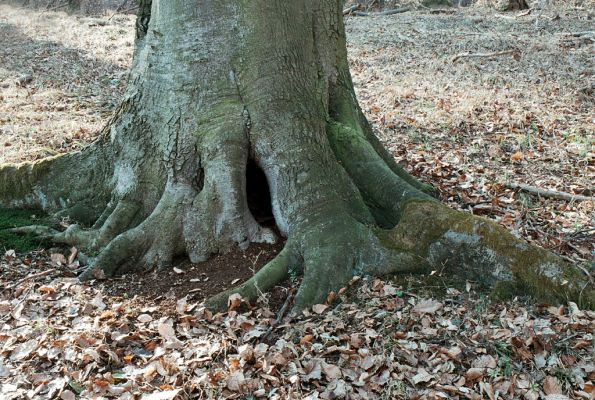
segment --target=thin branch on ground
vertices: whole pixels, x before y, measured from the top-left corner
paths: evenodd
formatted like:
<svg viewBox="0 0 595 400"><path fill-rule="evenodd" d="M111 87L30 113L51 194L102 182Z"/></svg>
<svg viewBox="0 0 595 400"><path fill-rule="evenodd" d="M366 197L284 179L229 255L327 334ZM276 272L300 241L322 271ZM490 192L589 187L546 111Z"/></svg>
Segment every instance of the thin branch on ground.
<svg viewBox="0 0 595 400"><path fill-rule="evenodd" d="M438 9L428 9L428 12L431 14L452 14L456 13L456 11L455 9L445 8L440 8Z"/></svg>
<svg viewBox="0 0 595 400"><path fill-rule="evenodd" d="M537 195L543 197L555 198L555 199L571 201L595 201L595 197L592 197L556 191L552 190L544 189L534 186L523 184L509 183L503 184L508 188L518 190Z"/></svg>
<svg viewBox="0 0 595 400"><path fill-rule="evenodd" d="M54 268L43 271L39 273L31 275L21 279L15 283L4 288L3 291L7 291L17 287L23 283L29 280L34 279L48 275L49 275L55 272L59 272L59 270L58 270Z"/></svg>
<svg viewBox="0 0 595 400"><path fill-rule="evenodd" d="M595 31L582 31L580 32L574 32L564 33L565 36L582 37L595 37Z"/></svg>
<svg viewBox="0 0 595 400"><path fill-rule="evenodd" d="M343 10L343 15L348 15L355 11L360 9L361 8L360 4L356 4L354 5L349 7Z"/></svg>
<svg viewBox="0 0 595 400"><path fill-rule="evenodd" d="M131 11L138 9L138 5L136 5L124 10L117 11L119 10L117 10L106 20L110 21L115 15L120 14L125 14Z"/></svg>
<svg viewBox="0 0 595 400"><path fill-rule="evenodd" d="M55 6L47 8L43 11L42 12L54 11L68 6L69 4L69 2L64 2L66 3L59 4Z"/></svg>
<svg viewBox="0 0 595 400"><path fill-rule="evenodd" d="M486 53L462 53L455 56L452 60L453 63L463 58L484 58L501 56L508 55L520 55L519 51L515 49L510 49L512 50L507 50L503 51Z"/></svg>
<svg viewBox="0 0 595 400"><path fill-rule="evenodd" d="M359 11L354 11L351 15L358 16L384 16L402 13L412 10L412 8L408 6L404 6L406 7L402 7L385 11L374 13Z"/></svg>
<svg viewBox="0 0 595 400"><path fill-rule="evenodd" d="M527 9L527 10L516 15L516 17L520 17L527 16L531 14L533 10L534 9L531 8Z"/></svg>
<svg viewBox="0 0 595 400"><path fill-rule="evenodd" d="M277 317L268 329L263 338L264 341L268 340L272 333L275 328L280 325L281 321L282 321L289 310L290 306L293 302L293 299L295 294L295 290L289 290L289 293L284 303L278 313Z"/></svg>

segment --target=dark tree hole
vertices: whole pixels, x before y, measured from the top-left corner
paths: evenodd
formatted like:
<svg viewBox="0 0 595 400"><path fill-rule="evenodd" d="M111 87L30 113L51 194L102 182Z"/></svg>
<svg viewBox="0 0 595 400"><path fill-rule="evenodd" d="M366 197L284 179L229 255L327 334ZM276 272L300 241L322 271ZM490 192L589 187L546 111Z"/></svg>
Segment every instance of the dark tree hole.
<svg viewBox="0 0 595 400"><path fill-rule="evenodd" d="M248 206L250 211L258 223L266 227L273 228L276 226L272 210L272 205L270 191L268 183L265 174L255 162L251 158L248 162L246 172L246 186Z"/></svg>

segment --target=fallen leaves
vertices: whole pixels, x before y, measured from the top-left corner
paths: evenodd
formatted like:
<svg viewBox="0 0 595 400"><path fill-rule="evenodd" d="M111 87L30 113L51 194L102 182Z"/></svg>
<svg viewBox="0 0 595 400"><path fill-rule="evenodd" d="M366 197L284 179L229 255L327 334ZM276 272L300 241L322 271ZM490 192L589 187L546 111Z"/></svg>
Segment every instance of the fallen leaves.
<svg viewBox="0 0 595 400"><path fill-rule="evenodd" d="M417 303L412 309L412 313L419 314L434 314L443 307L443 304L438 301L430 299L431 300L423 300Z"/></svg>
<svg viewBox="0 0 595 400"><path fill-rule="evenodd" d="M367 399L394 398L395 384L410 398L524 399L588 399L594 388L592 332L595 327L595 315L576 306L527 309L517 304L487 306L473 297L474 290L464 293L453 288L446 290L447 298L433 299L414 296L395 284L378 279L357 278L351 286L352 297L346 297L345 291L337 294L338 306L318 305L298 318L275 325L275 313L262 307L240 312L238 308L216 315L184 297L161 304L140 298L127 300L104 295L99 287L88 287L71 278L40 274L0 297L0 309L12 311L0 331L0 397L10 400L23 398L29 393L47 397L51 395L67 400L78 397L169 399L208 393L215 398L245 398L248 393L255 398ZM3 257L1 271L14 271L19 257ZM229 301L233 305L242 300L236 296Z"/></svg>

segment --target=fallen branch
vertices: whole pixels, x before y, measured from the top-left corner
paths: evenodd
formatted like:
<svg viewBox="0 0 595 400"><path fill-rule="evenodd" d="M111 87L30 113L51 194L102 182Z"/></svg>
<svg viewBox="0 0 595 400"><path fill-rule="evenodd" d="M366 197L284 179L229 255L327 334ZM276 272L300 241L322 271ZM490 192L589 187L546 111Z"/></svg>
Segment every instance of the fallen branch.
<svg viewBox="0 0 595 400"><path fill-rule="evenodd" d="M122 11L122 10L119 11L117 10L106 20L109 21L116 15L121 14L125 14L131 11L138 9L139 7L138 5L134 5L127 9Z"/></svg>
<svg viewBox="0 0 595 400"><path fill-rule="evenodd" d="M376 12L372 13L360 11L354 11L351 15L358 16L384 16L396 14L401 13L403 13L411 10L411 7L407 6L404 6L404 7L388 10L380 12Z"/></svg>
<svg viewBox="0 0 595 400"><path fill-rule="evenodd" d="M431 14L453 14L457 12L457 10L453 9L441 8L437 8L439 9L428 9L428 12Z"/></svg>
<svg viewBox="0 0 595 400"><path fill-rule="evenodd" d="M543 197L553 198L562 200L573 201L595 201L595 197L592 197L562 192L555 191L524 184L509 183L505 183L504 186L509 188L518 190L537 195Z"/></svg>
<svg viewBox="0 0 595 400"><path fill-rule="evenodd" d="M573 32L563 33L564 36L582 37L595 37L595 31L581 31L579 32Z"/></svg>
<svg viewBox="0 0 595 400"><path fill-rule="evenodd" d="M15 283L4 288L3 287L3 291L11 290L12 289L17 287L23 283L29 280L34 279L48 275L58 271L59 273L59 270L53 268L41 272L36 274L30 275L26 277L21 279Z"/></svg>
<svg viewBox="0 0 595 400"><path fill-rule="evenodd" d="M69 4L68 0L67 2L60 4L57 5L52 7L53 6L50 6L44 10L43 9L42 13L52 11L59 10L57 9L63 8L69 5Z"/></svg>
<svg viewBox="0 0 595 400"><path fill-rule="evenodd" d="M498 52L484 53L462 53L457 55L453 57L452 62L455 62L462 58L479 58L492 57L508 55L515 55L520 56L519 50L514 49L510 49L512 50L507 50Z"/></svg>
<svg viewBox="0 0 595 400"><path fill-rule="evenodd" d="M361 5L360 4L356 4L343 10L343 15L347 15L350 14L355 11L360 9L361 7Z"/></svg>
<svg viewBox="0 0 595 400"><path fill-rule="evenodd" d="M533 8L531 8L527 9L527 10L516 15L517 19L519 17L527 16L531 14L533 10Z"/></svg>

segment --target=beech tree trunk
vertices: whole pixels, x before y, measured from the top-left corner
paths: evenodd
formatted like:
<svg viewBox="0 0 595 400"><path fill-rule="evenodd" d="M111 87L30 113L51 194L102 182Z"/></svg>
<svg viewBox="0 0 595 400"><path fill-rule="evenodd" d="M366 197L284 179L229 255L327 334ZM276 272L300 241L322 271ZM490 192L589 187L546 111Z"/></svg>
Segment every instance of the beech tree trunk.
<svg viewBox="0 0 595 400"><path fill-rule="evenodd" d="M81 279L101 278L128 271L168 266L176 255L187 254L194 263L237 246L245 249L251 242L272 242L279 239L273 229L259 224L248 206L247 165L255 165L266 177L276 229L288 239L282 252L244 285L210 299L210 306L223 306L232 292L252 299L291 274L304 274L295 302L296 310L322 301L356 275L407 272L425 273L438 269L514 293L530 293L541 299L560 301L570 299L590 308L595 304L594 290L585 273L555 255L525 243L490 221L448 209L434 198L431 186L420 183L400 168L374 135L358 105L348 69L341 0L202 0L142 0L140 4L135 54L125 99L97 141L81 152L21 165L5 165L0 168L0 207L39 207L82 222L59 232L30 228L59 241L87 247L99 252L91 266L82 274Z"/></svg>

